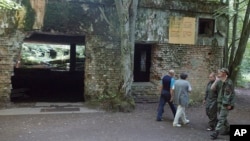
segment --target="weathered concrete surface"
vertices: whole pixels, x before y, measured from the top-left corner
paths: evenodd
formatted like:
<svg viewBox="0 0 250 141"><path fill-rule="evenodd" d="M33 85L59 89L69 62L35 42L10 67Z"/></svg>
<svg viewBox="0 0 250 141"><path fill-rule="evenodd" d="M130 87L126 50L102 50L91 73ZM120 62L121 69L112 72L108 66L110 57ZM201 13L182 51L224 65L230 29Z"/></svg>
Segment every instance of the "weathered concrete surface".
<svg viewBox="0 0 250 141"><path fill-rule="evenodd" d="M45 32L51 34L84 35L86 43L86 53L84 81L84 95L86 100L95 100L104 95L109 95L106 93L119 93L120 86L122 85L120 80L121 72L121 43L119 26L117 11L113 0L55 0L51 1L33 0L31 4L27 0L21 2L26 5L27 12L25 18L22 12L15 16L12 10L5 14L0 13L0 69L0 102L5 104L9 99L11 88L11 77L13 74L13 69L14 65L17 60L20 49L24 39L29 37L33 31ZM151 101L151 97L155 97L158 93L155 89L157 88L161 77L166 74L169 69L175 69L178 74L184 71L189 73L189 78L195 93L194 97L200 98L204 92L200 90L205 88L206 83L201 83L205 81L209 73L216 70L220 67L222 55L222 49L226 36L219 36L217 32L223 33L226 31L225 18L221 17L215 18L212 16L214 11L223 5L216 3L193 0L156 0L154 1L147 0L139 2L138 10L135 28L135 34L136 44L140 43L152 45L151 59L150 78L151 87L133 87L131 91L135 97L139 97L143 92L143 97L147 97ZM198 25L199 18L215 19L216 23L214 36L203 36L197 34L198 27L195 28L195 41L194 45L178 44L169 44L169 24L171 16L182 17L192 17L196 19L195 25ZM21 28L22 19L26 21ZM216 46L213 43L215 40Z"/></svg>
<svg viewBox="0 0 250 141"><path fill-rule="evenodd" d="M75 114L77 113L63 114L30 115L0 116L0 137L1 141L210 141L210 136L211 132L205 130L208 120L205 114L204 107L201 105L187 108L187 115L191 122L189 125L178 128L171 127L173 118L168 106L166 106L164 116L164 121L160 122L156 122L155 119L157 104L138 104L135 111L132 113L111 113L105 112L85 113ZM249 124L250 118L249 111L250 113L250 90L242 90L238 89L237 92L236 106L234 110L229 113L229 122L232 124ZM219 136L218 141L229 141L229 136Z"/></svg>
<svg viewBox="0 0 250 141"><path fill-rule="evenodd" d="M13 115L29 115L48 114L69 114L84 113L88 113L103 112L103 110L102 110L87 108L83 102L64 103L53 103L41 102L37 102L35 103L29 103L13 104L7 108L4 108L0 110L0 116Z"/></svg>

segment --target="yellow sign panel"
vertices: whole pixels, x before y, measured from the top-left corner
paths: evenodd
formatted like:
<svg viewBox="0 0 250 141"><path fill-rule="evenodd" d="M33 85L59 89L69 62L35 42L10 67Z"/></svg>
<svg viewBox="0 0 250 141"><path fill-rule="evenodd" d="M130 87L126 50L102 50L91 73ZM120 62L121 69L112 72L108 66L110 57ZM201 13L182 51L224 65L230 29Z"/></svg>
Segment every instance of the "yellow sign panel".
<svg viewBox="0 0 250 141"><path fill-rule="evenodd" d="M195 44L195 18L185 17L170 17L169 35L169 43L180 44Z"/></svg>

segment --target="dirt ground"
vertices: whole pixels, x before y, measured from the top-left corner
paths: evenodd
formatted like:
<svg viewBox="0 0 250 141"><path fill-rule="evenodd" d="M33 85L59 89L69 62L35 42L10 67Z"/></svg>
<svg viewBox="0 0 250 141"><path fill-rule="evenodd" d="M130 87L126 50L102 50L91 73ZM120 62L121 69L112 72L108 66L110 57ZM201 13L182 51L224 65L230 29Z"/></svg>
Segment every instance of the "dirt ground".
<svg viewBox="0 0 250 141"><path fill-rule="evenodd" d="M172 126L173 117L168 105L165 106L164 120L160 122L155 121L156 115L157 103L153 103L149 104L137 104L135 110L131 113L114 113L104 112L73 114L64 114L22 115L0 116L0 140L3 141L211 141L210 137L211 131L205 131L208 119L205 114L204 106L198 105L187 108L187 114L190 124L179 128ZM230 124L250 124L250 89L237 89L236 102L235 109L230 112L228 120ZM229 141L229 136L219 136L218 141Z"/></svg>
<svg viewBox="0 0 250 141"><path fill-rule="evenodd" d="M192 122L188 125L180 128L173 128L172 125L173 118L171 112L171 111L168 105L166 105L165 109L166 113L164 113L164 121L156 124L159 124L162 128L166 130L166 134L170 137L168 137L163 141L202 141L211 140L210 137L211 131L207 131L205 130L207 126L208 119L205 113L205 109L204 105L200 104L201 105L191 106L187 109L187 113L188 119ZM229 115L228 120L230 124L245 124L249 125L250 123L250 89L247 89L240 88L236 89L236 98L235 109L231 111L230 111ZM148 105L137 105L137 110L145 109L144 110L143 112L149 111L148 112L152 111L152 114L155 108L157 108L157 104L152 104L152 106ZM218 136L220 137L216 140L229 140L229 135L227 136ZM153 117L154 119L154 115L149 115ZM140 113L139 110L138 113Z"/></svg>

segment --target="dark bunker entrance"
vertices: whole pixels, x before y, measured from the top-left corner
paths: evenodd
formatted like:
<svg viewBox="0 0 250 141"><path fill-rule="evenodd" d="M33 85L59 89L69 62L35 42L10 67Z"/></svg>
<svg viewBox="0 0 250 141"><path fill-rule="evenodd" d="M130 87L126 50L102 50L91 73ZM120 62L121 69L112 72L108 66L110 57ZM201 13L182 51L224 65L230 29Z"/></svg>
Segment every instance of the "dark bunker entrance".
<svg viewBox="0 0 250 141"><path fill-rule="evenodd" d="M37 32L31 34L30 38L25 38L19 53L16 63L14 67L14 72L11 78L12 88L10 97L11 101L16 102L30 101L39 102L77 102L84 101L84 73L85 51L85 36L73 35L58 35L43 33L35 33Z"/></svg>

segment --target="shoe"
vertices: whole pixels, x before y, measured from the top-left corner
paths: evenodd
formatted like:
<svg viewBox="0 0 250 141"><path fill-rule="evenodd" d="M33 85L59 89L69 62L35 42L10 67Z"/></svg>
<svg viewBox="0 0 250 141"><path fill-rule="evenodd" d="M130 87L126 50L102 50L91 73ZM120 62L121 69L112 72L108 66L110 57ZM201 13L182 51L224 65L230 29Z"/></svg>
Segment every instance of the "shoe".
<svg viewBox="0 0 250 141"><path fill-rule="evenodd" d="M217 138L219 134L219 133L220 132L216 131L210 135L212 140L218 139Z"/></svg>
<svg viewBox="0 0 250 141"><path fill-rule="evenodd" d="M173 127L181 127L181 124L173 124Z"/></svg>
<svg viewBox="0 0 250 141"><path fill-rule="evenodd" d="M156 121L164 121L162 119L158 119L157 117Z"/></svg>
<svg viewBox="0 0 250 141"><path fill-rule="evenodd" d="M230 132L229 131L225 131L225 132L220 133L220 135L229 135Z"/></svg>
<svg viewBox="0 0 250 141"><path fill-rule="evenodd" d="M213 131L215 129L211 127L209 127L205 129L208 131Z"/></svg>
<svg viewBox="0 0 250 141"><path fill-rule="evenodd" d="M183 124L185 125L190 123L190 120L186 120Z"/></svg>

